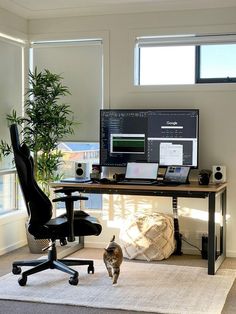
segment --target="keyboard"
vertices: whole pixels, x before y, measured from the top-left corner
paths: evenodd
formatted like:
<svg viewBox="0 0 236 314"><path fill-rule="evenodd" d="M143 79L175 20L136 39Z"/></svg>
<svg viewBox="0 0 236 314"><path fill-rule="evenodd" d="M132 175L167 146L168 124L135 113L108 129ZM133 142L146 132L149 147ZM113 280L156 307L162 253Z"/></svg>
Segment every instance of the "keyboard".
<svg viewBox="0 0 236 314"><path fill-rule="evenodd" d="M157 181L155 184L155 185L160 186L177 186L181 184L182 183L174 182L169 181L171 182L163 181Z"/></svg>
<svg viewBox="0 0 236 314"><path fill-rule="evenodd" d="M125 180L117 182L117 184L128 185L152 185L157 183L157 181L143 180Z"/></svg>

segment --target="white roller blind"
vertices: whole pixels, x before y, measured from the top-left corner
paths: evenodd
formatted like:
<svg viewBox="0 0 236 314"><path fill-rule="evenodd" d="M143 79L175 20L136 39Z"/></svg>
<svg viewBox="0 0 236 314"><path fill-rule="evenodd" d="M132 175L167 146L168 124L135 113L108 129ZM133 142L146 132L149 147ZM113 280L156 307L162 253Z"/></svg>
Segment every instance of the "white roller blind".
<svg viewBox="0 0 236 314"><path fill-rule="evenodd" d="M6 134L8 138L9 131L6 127L6 114L10 113L12 109L16 109L18 114L22 114L22 47L18 46L11 42L8 42L0 39L0 74L0 113L1 119L3 123L0 123L0 130L1 138L5 137Z"/></svg>
<svg viewBox="0 0 236 314"><path fill-rule="evenodd" d="M212 35L193 35L189 34L189 35L164 36L137 37L136 40L136 45L138 48L145 47L166 46L189 45L199 45L214 44L235 43L236 41L236 34Z"/></svg>
<svg viewBox="0 0 236 314"><path fill-rule="evenodd" d="M92 40L90 41L81 41L49 43L46 44L42 43L32 45L32 49L33 69L36 65L39 70L47 69L50 71L57 74L61 74L63 78L63 84L69 87L71 94L64 99L65 102L70 104L73 112L75 120L79 122L79 126L75 128L75 134L64 139L66 140L91 142L99 140L99 112L102 107L102 89L103 85L102 66L102 42L99 40Z"/></svg>
<svg viewBox="0 0 236 314"><path fill-rule="evenodd" d="M22 97L23 93L22 82L22 60L23 48L19 45L11 41L4 39L0 38L0 74L0 120L1 118L0 127L0 139L5 140L10 144L10 139L9 130L7 126L6 115L10 113L14 109L16 110L18 115L22 115ZM5 168L12 167L11 158L4 157L0 163L0 169Z"/></svg>

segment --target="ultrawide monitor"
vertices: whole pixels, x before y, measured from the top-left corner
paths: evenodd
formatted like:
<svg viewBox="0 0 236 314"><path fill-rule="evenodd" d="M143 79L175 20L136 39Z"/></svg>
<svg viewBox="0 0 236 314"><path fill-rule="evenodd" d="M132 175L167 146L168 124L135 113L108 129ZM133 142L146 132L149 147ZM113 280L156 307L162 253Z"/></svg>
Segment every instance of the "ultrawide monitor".
<svg viewBox="0 0 236 314"><path fill-rule="evenodd" d="M110 110L101 110L100 115L100 164L103 166L126 166L128 162L158 162L160 167L164 167L172 165L185 165L194 168L198 167L199 128L199 110L197 109L137 109L114 109Z"/></svg>

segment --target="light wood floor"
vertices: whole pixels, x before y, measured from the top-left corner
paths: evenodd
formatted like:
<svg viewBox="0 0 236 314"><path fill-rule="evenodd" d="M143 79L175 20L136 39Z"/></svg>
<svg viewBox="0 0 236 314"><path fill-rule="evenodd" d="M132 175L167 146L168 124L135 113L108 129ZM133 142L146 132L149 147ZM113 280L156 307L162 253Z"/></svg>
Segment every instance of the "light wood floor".
<svg viewBox="0 0 236 314"><path fill-rule="evenodd" d="M7 254L0 256L0 274L1 276L8 273L12 271L12 262L16 260L36 259L42 255L39 254L31 254L27 246L21 248ZM181 256L172 256L168 259L164 261L159 261L156 263L163 263L175 265L207 267L207 260L202 260L200 256L183 255ZM222 314L236 314L236 283L235 281L228 295L225 305L223 309ZM71 257L76 258L81 258L98 259L102 258L103 253L103 249L90 249L86 248L76 252L71 255ZM221 266L221 268L230 269L236 269L236 258L226 258L226 259ZM124 313L129 313L124 311Z"/></svg>

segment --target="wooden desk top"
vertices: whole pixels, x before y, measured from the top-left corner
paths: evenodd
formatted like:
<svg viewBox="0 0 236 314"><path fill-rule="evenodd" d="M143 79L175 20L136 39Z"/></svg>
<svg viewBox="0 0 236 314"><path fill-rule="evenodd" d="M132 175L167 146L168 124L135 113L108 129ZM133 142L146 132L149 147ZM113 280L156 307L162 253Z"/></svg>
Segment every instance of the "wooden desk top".
<svg viewBox="0 0 236 314"><path fill-rule="evenodd" d="M151 193L157 191L167 191L172 192L170 191L187 192L198 192L209 193L213 192L217 193L221 192L226 189L228 183L219 183L215 184L211 183L208 185L199 185L197 181L191 182L187 184L175 186L169 186L147 185L124 185L105 183L107 184L95 183L89 183L67 182L62 182L53 182L49 185L54 189L59 188L74 188L82 191L91 190L96 194L96 189L100 194L104 189L104 192L110 190L110 194L113 191L117 193L122 191L124 192L128 190L136 192L140 191L146 191Z"/></svg>

